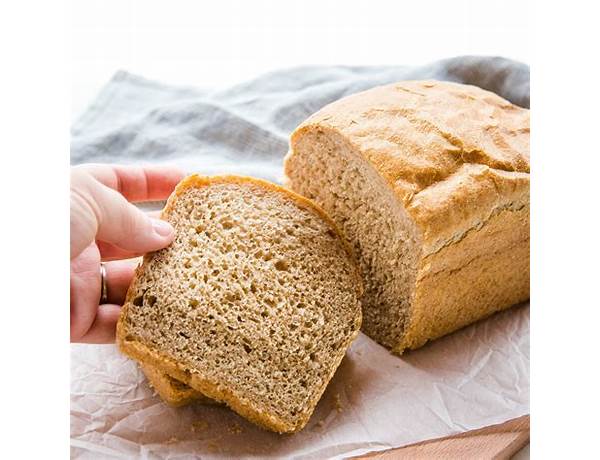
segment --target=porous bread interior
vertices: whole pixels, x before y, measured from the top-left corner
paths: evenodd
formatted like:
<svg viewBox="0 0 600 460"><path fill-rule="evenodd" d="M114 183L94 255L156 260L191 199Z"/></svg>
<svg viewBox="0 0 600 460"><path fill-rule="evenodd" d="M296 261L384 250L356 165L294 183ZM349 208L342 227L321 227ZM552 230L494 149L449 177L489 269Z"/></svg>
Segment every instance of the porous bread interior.
<svg viewBox="0 0 600 460"><path fill-rule="evenodd" d="M362 299L363 313L362 330L373 339L391 348L399 343L409 320L420 250L420 237L414 224L382 178L363 157L336 132L317 127L305 128L292 144L293 154L287 157L285 167L289 187L321 205L340 227L354 250L362 272L365 291Z"/></svg>
<svg viewBox="0 0 600 460"><path fill-rule="evenodd" d="M291 198L251 183L214 183L204 187L191 187L181 191L171 204L167 219L176 229L175 241L168 247L155 253L145 261L130 290L122 323L125 342L139 342L181 364L207 384L201 390L210 397L232 396L224 401L243 415L253 414L253 420L278 431L295 431L304 425L359 328L361 319L355 266L340 238L328 223L315 212L299 206ZM276 428L266 423L265 419L277 420Z"/></svg>

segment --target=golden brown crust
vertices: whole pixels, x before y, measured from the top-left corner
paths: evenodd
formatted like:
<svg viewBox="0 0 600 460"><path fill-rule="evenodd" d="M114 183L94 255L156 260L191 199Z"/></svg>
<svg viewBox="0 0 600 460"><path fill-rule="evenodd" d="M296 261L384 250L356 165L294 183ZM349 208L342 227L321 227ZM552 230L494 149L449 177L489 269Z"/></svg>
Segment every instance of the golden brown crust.
<svg viewBox="0 0 600 460"><path fill-rule="evenodd" d="M405 348L417 348L430 339L438 337L529 297L529 110L520 108L492 93L473 86L437 81L407 81L379 87L341 99L325 107L301 124L292 135L290 157L294 155L293 148L305 134L312 132L335 134L343 139L365 164L383 178L387 193L404 207L416 226L421 246L420 263L405 336L392 349L400 354Z"/></svg>
<svg viewBox="0 0 600 460"><path fill-rule="evenodd" d="M293 427L286 424L281 420L271 415L257 411L248 401L244 400L216 383L208 381L166 355L155 350L138 341L127 339L125 327L122 320L126 316L128 305L125 305L117 327L117 338L119 347L122 352L132 358L157 368L205 395L217 400L221 400L238 413L260 426L270 430L282 433L295 431Z"/></svg>
<svg viewBox="0 0 600 460"><path fill-rule="evenodd" d="M133 288L136 278L141 275L143 268L141 264L136 270L133 280L126 297L117 326L117 343L121 351L130 357L164 372L208 397L225 403L236 412L263 428L280 433L290 433L297 432L305 426L312 412L308 411L303 419L293 425L280 418L259 409L242 396L232 392L217 382L213 382L166 355L128 336L125 320L129 306L135 295ZM174 206L176 198L190 188L207 186L220 183L251 184L281 194L292 200L298 205L315 213L327 223L339 238L350 257L354 260L352 249L345 241L336 225L322 209L311 201L287 189L263 180L244 176L208 176L191 175L182 180L169 198L160 218L167 219ZM321 396L343 357L342 355L313 399L307 403L307 407L314 407ZM357 294L359 298L363 291L362 279L357 268L355 274ZM359 333L357 329L342 346L346 350ZM151 259L152 254L145 254L144 261Z"/></svg>
<svg viewBox="0 0 600 460"><path fill-rule="evenodd" d="M182 382L175 379L155 367L142 363L139 365L146 376L150 384L156 391L163 401L172 406L179 407L193 402L197 402L203 404L218 404L218 402L205 396Z"/></svg>
<svg viewBox="0 0 600 460"><path fill-rule="evenodd" d="M343 135L385 180L420 228L427 242L434 250L447 236L464 233L488 217L491 209L506 205L506 190L512 187L519 188L513 193L528 193L529 177L529 111L518 107L492 93L473 86L437 81L407 81L375 88L344 98L325 107L305 121L292 135L292 142L307 129L331 129ZM497 185L505 190L495 191Z"/></svg>
<svg viewBox="0 0 600 460"><path fill-rule="evenodd" d="M505 209L492 216L481 229L471 231L456 243L447 246L438 252L422 259L415 290L415 296L410 322L401 341L396 345L394 352L401 353L406 349L415 349L434 339L528 299L529 294L529 210L528 204L517 210Z"/></svg>
<svg viewBox="0 0 600 460"><path fill-rule="evenodd" d="M464 164L457 173L415 195L407 209L421 229L423 240L423 257L439 251L440 249L461 239L463 235L473 229L482 227L492 216L505 209L518 209L529 202L529 173L507 172L490 168L482 165Z"/></svg>
<svg viewBox="0 0 600 460"><path fill-rule="evenodd" d="M223 386L208 380L162 353L155 350L138 341L128 340L124 322L127 312L128 305L126 303L117 325L117 342L120 350L130 357L155 368L159 369L203 394L215 400L225 402L231 409L256 424L264 428L281 434L297 432L305 426L309 419L312 412L307 413L305 418L292 425L277 417L258 409L247 400L240 397ZM314 405L321 397L329 381L333 376L343 357L341 356L320 390L308 405ZM342 347L347 348L358 335L358 330L354 333Z"/></svg>

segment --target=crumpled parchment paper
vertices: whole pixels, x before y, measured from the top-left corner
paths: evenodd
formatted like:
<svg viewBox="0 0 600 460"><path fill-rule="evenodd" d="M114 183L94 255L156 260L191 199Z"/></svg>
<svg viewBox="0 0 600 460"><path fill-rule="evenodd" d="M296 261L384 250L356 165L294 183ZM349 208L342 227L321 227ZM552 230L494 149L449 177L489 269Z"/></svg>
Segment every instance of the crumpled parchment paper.
<svg viewBox="0 0 600 460"><path fill-rule="evenodd" d="M279 458L310 459L343 458L368 452L396 447L498 423L529 413L529 305L520 305L482 321L400 357L395 356L361 333L351 347L304 430L294 435L280 435L262 430L226 408L194 404L181 408L172 408L163 403L148 385L135 362L121 355L115 346L73 345L71 359L71 435L72 457L77 459L104 458L181 459L195 456L203 458Z"/></svg>

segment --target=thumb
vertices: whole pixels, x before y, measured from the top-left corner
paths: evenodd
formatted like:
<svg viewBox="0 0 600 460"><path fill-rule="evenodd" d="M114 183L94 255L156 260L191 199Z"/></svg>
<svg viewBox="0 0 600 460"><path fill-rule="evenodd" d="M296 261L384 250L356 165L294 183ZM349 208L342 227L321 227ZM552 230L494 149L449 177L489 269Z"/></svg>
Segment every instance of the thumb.
<svg viewBox="0 0 600 460"><path fill-rule="evenodd" d="M148 216L134 205L129 203L120 193L101 185L100 197L99 201L102 207L101 219L98 227L97 236L99 240L111 243L125 250L141 253L158 250L170 244L174 237L174 229L168 222Z"/></svg>
<svg viewBox="0 0 600 460"><path fill-rule="evenodd" d="M93 179L86 182L84 187L79 187L77 195L81 222L87 223L87 227L93 238L113 244L125 250L141 253L158 250L170 244L174 237L174 229L168 222L158 219L151 218L132 204L127 201L123 195Z"/></svg>

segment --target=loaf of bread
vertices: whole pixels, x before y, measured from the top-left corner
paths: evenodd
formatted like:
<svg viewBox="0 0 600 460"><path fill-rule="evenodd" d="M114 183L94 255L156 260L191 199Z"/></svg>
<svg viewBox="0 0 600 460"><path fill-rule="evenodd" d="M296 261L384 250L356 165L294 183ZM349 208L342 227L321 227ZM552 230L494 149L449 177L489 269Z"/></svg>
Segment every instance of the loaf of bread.
<svg viewBox="0 0 600 460"><path fill-rule="evenodd" d="M300 125L291 136L290 151L285 162L287 185L293 190L317 202L336 222L356 252L365 284L363 303L363 332L398 354L421 346L427 342L529 298L529 111L518 107L496 95L473 86L433 81L406 81L373 89L344 98L325 107Z"/></svg>
<svg viewBox="0 0 600 460"><path fill-rule="evenodd" d="M167 374L153 366L145 364L139 365L146 376L152 388L154 388L163 401L172 406L177 407L185 405L194 402L205 404L218 404L215 400L206 397L200 393L182 382L173 378Z"/></svg>
<svg viewBox="0 0 600 460"><path fill-rule="evenodd" d="M176 228L175 240L169 247L145 256L129 289L117 328L117 341L122 352L179 380L207 397L224 402L239 414L268 429L278 432L295 432L305 425L349 346L359 332L361 321L360 296L362 292L361 278L350 249L331 220L313 203L283 188L261 180L233 176L211 177L190 176L181 182L167 202L162 216Z"/></svg>

